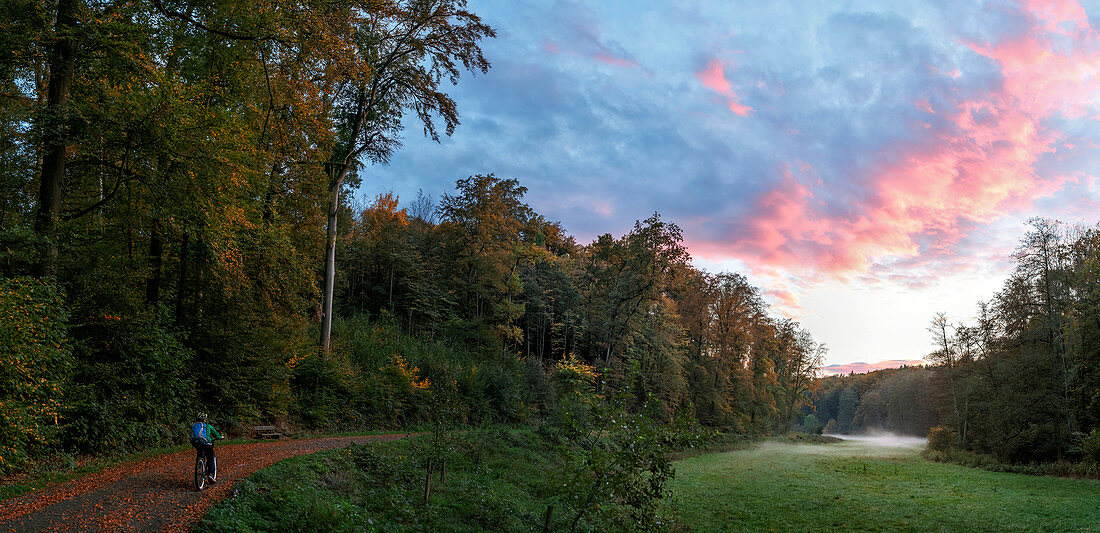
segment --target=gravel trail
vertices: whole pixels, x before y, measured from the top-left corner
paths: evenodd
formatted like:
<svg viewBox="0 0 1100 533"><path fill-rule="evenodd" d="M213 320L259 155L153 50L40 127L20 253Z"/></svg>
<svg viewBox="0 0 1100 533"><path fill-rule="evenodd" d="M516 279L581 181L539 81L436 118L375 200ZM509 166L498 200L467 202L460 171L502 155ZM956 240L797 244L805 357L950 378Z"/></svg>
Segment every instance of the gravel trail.
<svg viewBox="0 0 1100 533"><path fill-rule="evenodd" d="M120 464L102 471L12 499L0 501L0 531L30 532L47 531L186 531L217 502L231 494L235 484L257 470L289 457L357 444L393 440L408 436L403 434L286 440L216 446L219 470L217 483L200 492L193 490L192 480L195 452L188 450Z"/></svg>

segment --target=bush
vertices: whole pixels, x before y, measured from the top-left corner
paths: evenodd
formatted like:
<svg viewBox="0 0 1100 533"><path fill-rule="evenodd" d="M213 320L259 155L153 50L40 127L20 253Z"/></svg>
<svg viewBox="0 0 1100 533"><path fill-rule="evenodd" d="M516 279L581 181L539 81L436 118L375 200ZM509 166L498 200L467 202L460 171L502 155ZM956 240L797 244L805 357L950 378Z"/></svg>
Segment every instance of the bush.
<svg viewBox="0 0 1100 533"><path fill-rule="evenodd" d="M936 426L929 430L927 438L927 445L926 449L937 452L946 452L954 448L956 440L956 433L948 427L942 426Z"/></svg>
<svg viewBox="0 0 1100 533"><path fill-rule="evenodd" d="M816 435L822 434L824 428L817 419L815 414L812 413L805 416L802 422L803 429L806 433Z"/></svg>
<svg viewBox="0 0 1100 533"><path fill-rule="evenodd" d="M74 351L77 362L69 390L69 406L63 414L65 425L62 441L67 448L77 451L130 451L184 440L196 406L195 384L188 376L193 353L183 345L166 309L162 307L153 312L125 319L107 314L94 317L81 326L82 341L76 344Z"/></svg>
<svg viewBox="0 0 1100 533"><path fill-rule="evenodd" d="M626 410L628 391L622 391L612 397L596 401L582 408L580 413L565 420L563 456L566 467L555 474L553 486L559 491L558 496L566 505L566 514L570 519L570 530L576 530L578 524L590 520L597 523L618 524L621 531L657 531L665 529L669 521L662 504L668 492L667 484L674 476L670 455L672 444L686 439L671 433L673 429L658 422L659 403L652 394L640 413Z"/></svg>
<svg viewBox="0 0 1100 533"><path fill-rule="evenodd" d="M359 377L359 373L347 363L340 353L333 353L326 357L312 355L299 362L293 369L291 380L291 389L295 398L299 418L306 426L316 428L330 428L354 418L352 401L356 395L355 385Z"/></svg>
<svg viewBox="0 0 1100 533"><path fill-rule="evenodd" d="M30 278L0 279L0 407L0 472L7 471L26 459L30 449L52 443L57 431L61 394L72 366L66 323L67 311L62 302L61 292L54 284Z"/></svg>
<svg viewBox="0 0 1100 533"><path fill-rule="evenodd" d="M1100 463L1100 430L1094 429L1081 441L1081 449L1083 457L1086 461L1090 461L1094 463Z"/></svg>

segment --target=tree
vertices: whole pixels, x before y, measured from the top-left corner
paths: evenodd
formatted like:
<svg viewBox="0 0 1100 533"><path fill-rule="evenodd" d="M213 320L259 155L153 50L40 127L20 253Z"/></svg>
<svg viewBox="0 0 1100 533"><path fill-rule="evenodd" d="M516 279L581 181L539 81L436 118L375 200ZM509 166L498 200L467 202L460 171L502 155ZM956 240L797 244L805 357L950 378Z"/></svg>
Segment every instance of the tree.
<svg viewBox="0 0 1100 533"><path fill-rule="evenodd" d="M816 343L809 332L799 327L797 323L789 319L781 321L778 330L781 349L776 366L777 378L781 392L784 418L788 424L793 423L797 411L805 405L810 405L813 391L816 385L815 379L827 351L825 345Z"/></svg>
<svg viewBox="0 0 1100 533"><path fill-rule="evenodd" d="M532 211L521 199L527 190L514 179L500 179L491 174L475 176L457 181L457 195L444 195L439 208L445 248L451 265L452 286L458 295L461 313L468 321L464 330L481 333L476 342L490 341L501 345L520 342L522 333L514 324L523 313L519 298L523 289L519 280L519 266L527 261L532 253L530 244L523 242Z"/></svg>
<svg viewBox="0 0 1100 533"><path fill-rule="evenodd" d="M438 114L444 122L444 132L449 136L458 124L456 103L438 88L443 80L457 85L460 72L458 64L470 71L487 72L489 65L480 48L481 39L495 36L495 32L476 15L465 10L466 0L383 0L368 2L363 8L347 11L354 17L355 39L351 51L356 63L338 82L339 117L336 148L325 167L328 178L327 244L325 256L320 344L323 352L328 352L330 347L338 211L345 180L358 168L360 157L375 162L386 162L396 147L404 110L412 110L422 124L426 135L438 142L434 119Z"/></svg>
<svg viewBox="0 0 1100 533"><path fill-rule="evenodd" d="M1062 458L1068 437L1075 425L1072 415L1068 408L1070 393L1070 369L1063 338L1065 312L1068 292L1064 279L1066 268L1061 224L1053 220L1034 218L1028 221L1033 229L1027 233L1016 251L1017 271L1029 281L1033 292L1032 300L1042 319L1040 326L1044 343L1036 348L1046 351L1050 359L1055 389L1049 398L1055 418L1056 433L1055 437L1058 459Z"/></svg>
<svg viewBox="0 0 1100 533"><path fill-rule="evenodd" d="M837 422L837 431L842 434L846 434L853 430L853 423L856 412L860 402L860 398L858 393L854 388L850 387L842 392L839 398Z"/></svg>
<svg viewBox="0 0 1100 533"><path fill-rule="evenodd" d="M42 122L38 126L43 142L38 207L35 219L35 230L45 244L38 270L40 276L56 276L58 220L60 216L62 192L71 141L68 122L70 92L72 87L75 71L77 40L77 11L81 6L79 0L58 0L54 19L53 42L50 46L47 59L48 81Z"/></svg>
<svg viewBox="0 0 1100 533"><path fill-rule="evenodd" d="M959 447L965 449L967 441L967 433L969 421L969 395L965 394L964 377L961 373L960 364L959 344L953 340L948 331L951 327L945 314L941 312L934 316L928 329L932 333L938 348L926 357L929 361L942 367L951 394L953 418Z"/></svg>
<svg viewBox="0 0 1100 533"><path fill-rule="evenodd" d="M658 213L643 221L638 221L631 232L620 239L615 239L609 234L602 235L586 249L583 260L585 271L581 287L593 356L601 358L605 367L611 367L615 355L626 346L638 324L638 320L656 300L669 281L677 265L685 263L688 256L682 244L681 229L674 224L663 221Z"/></svg>

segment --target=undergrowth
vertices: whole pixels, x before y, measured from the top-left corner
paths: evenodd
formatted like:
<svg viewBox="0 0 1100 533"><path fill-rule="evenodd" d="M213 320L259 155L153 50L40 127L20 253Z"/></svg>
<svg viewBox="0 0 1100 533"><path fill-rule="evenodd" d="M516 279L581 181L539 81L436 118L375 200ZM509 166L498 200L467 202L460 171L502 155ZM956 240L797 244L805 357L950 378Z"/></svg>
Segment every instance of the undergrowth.
<svg viewBox="0 0 1100 533"><path fill-rule="evenodd" d="M993 456L985 454L951 448L944 450L938 450L927 447L921 453L922 457L935 462L955 464L997 472L1007 472L1032 475L1100 479L1100 464L1089 461L1076 462L1062 461L1046 463L1017 464L1003 461Z"/></svg>
<svg viewBox="0 0 1100 533"><path fill-rule="evenodd" d="M357 531L542 531L549 511L552 531L569 531L576 516L561 473L569 469L569 453L563 453L562 444L531 431L481 430L459 433L436 431L429 435L389 442L360 445L289 459L262 470L237 485L230 497L213 508L195 528L195 532L282 531L325 531L329 533ZM586 514L575 523L575 531L629 531L630 508L612 496L600 498L599 511ZM665 507L654 524L661 530L672 529L674 523ZM429 477L431 481L430 498L424 498Z"/></svg>

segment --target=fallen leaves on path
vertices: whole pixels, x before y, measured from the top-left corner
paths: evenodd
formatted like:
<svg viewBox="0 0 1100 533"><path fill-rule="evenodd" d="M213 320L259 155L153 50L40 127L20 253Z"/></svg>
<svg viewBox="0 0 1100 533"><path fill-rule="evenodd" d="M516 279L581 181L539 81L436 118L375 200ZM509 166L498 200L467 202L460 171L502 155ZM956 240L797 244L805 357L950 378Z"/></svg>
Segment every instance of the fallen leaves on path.
<svg viewBox="0 0 1100 533"><path fill-rule="evenodd" d="M33 493L0 502L0 531L185 531L216 503L230 494L234 485L257 470L289 457L357 444L399 439L407 435L403 434L287 440L217 446L218 482L199 492L193 489L192 478L195 456L194 451L183 451L125 463Z"/></svg>

